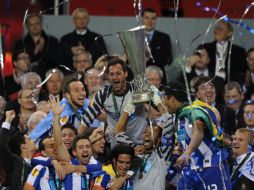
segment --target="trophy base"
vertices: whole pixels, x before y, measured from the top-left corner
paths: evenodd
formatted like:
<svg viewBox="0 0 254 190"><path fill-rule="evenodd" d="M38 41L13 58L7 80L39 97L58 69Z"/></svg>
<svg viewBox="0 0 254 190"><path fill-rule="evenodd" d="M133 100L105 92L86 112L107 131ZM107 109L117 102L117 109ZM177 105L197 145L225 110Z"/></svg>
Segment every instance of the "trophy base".
<svg viewBox="0 0 254 190"><path fill-rule="evenodd" d="M132 101L134 104L147 102L151 100L152 96L152 92L144 92L136 93L135 91L132 95Z"/></svg>

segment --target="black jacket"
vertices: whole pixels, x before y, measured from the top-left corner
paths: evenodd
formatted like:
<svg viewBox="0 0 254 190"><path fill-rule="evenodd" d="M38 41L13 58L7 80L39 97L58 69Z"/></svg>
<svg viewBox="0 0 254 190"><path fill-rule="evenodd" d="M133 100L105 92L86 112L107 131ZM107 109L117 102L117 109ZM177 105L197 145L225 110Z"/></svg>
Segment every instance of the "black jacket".
<svg viewBox="0 0 254 190"><path fill-rule="evenodd" d="M242 84L243 84L244 80L244 76L247 69L246 54L246 53L245 49L233 44L232 47L231 57L230 62L231 60L230 69L230 81L236 81ZM205 47L209 55L210 61L208 65L209 72L213 73L214 76L216 64L216 51L217 53L216 41L213 42L204 44L203 46ZM230 43L228 43L227 54L225 64L226 80L227 82L228 74L228 64L227 64L229 56L229 51Z"/></svg>
<svg viewBox="0 0 254 190"><path fill-rule="evenodd" d="M0 161L2 165L6 175L6 182L5 186L10 187L10 190L23 190L23 186L31 170L30 166L27 164L23 158L15 154L11 153L8 149L7 145L10 134L8 129L2 128L0 134Z"/></svg>
<svg viewBox="0 0 254 190"><path fill-rule="evenodd" d="M34 54L35 44L32 38L29 34L26 35L24 39L20 39L15 43L13 51L16 52L14 51L20 50L25 48L25 49L28 53L31 59L31 70L39 74L43 80L45 78L45 74L48 69L54 68L56 67L57 55L59 45L58 41L55 37L48 35L44 32L43 31L41 36L45 39L45 44L43 50L37 54L36 55Z"/></svg>
<svg viewBox="0 0 254 190"><path fill-rule="evenodd" d="M85 48L85 50L91 53L93 63L95 63L98 58L104 54L108 53L107 52L105 43L102 37L98 34L93 32L88 29L87 30L86 34L83 35L79 35L74 31L70 33L63 36L60 41L60 46L58 54L59 64L62 64L70 68L73 68L73 55L71 49L71 47L80 45L79 44L80 41Z"/></svg>

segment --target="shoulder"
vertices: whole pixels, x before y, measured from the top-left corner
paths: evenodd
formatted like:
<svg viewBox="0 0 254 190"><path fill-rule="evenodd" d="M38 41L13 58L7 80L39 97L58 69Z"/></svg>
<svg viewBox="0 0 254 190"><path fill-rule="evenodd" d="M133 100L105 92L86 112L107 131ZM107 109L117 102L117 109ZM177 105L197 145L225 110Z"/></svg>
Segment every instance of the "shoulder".
<svg viewBox="0 0 254 190"><path fill-rule="evenodd" d="M154 31L154 35L161 36L159 37L169 38L169 35L166 33L156 30Z"/></svg>
<svg viewBox="0 0 254 190"><path fill-rule="evenodd" d="M112 164L107 164L109 165L103 165L102 168L103 172L104 171L109 175L115 177L116 175L113 168Z"/></svg>
<svg viewBox="0 0 254 190"><path fill-rule="evenodd" d="M30 176L37 177L39 177L39 175L43 175L45 172L47 168L44 166L40 165L36 165L32 170L30 174Z"/></svg>
<svg viewBox="0 0 254 190"><path fill-rule="evenodd" d="M101 163L92 156L91 157L89 161L89 164L99 164Z"/></svg>
<svg viewBox="0 0 254 190"><path fill-rule="evenodd" d="M72 32L65 34L61 39L61 41L64 40L68 39L74 36L75 35L75 31L72 31Z"/></svg>
<svg viewBox="0 0 254 190"><path fill-rule="evenodd" d="M96 37L98 36L102 36L101 35L88 29L87 32L88 35Z"/></svg>
<svg viewBox="0 0 254 190"><path fill-rule="evenodd" d="M244 52L245 54L246 50L242 47L238 45L234 44L233 43L232 48L237 51Z"/></svg>

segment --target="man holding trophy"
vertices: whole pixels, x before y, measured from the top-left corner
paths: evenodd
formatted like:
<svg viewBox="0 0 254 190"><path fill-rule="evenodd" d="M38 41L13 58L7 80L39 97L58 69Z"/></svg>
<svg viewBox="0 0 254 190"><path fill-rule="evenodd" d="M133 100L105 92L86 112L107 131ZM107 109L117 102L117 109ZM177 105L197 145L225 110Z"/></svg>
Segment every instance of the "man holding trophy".
<svg viewBox="0 0 254 190"><path fill-rule="evenodd" d="M114 58L109 61L108 68L108 77L111 84L103 88L95 95L94 104L88 107L83 116L85 124L88 126L97 117L102 114L101 109L106 113L111 147L115 147L116 141L114 134L114 129L120 116L130 99L132 99L132 103L136 104L134 113L130 114L126 129L126 135L136 144L143 144L143 135L147 124L145 118L145 111L143 103L151 100L151 90L145 76L145 70L146 66L145 61L145 39L144 30L139 28L139 29L120 32L118 34L122 42L129 61L129 64L134 74L134 78L133 82L129 83L126 80L127 74L125 63L120 59Z"/></svg>

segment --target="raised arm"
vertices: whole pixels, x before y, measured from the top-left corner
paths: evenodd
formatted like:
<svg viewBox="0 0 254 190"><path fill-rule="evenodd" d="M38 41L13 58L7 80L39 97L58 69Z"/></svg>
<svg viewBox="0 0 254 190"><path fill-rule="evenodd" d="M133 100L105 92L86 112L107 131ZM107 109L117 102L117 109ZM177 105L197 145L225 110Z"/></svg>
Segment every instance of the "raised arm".
<svg viewBox="0 0 254 190"><path fill-rule="evenodd" d="M124 108L122 113L119 119L115 128L114 129L114 134L117 141L117 142L124 143L132 145L134 145L134 144L130 139L125 133L125 132L127 125L128 121L128 117L133 113L135 112L135 106L132 102L132 99L129 99L128 102Z"/></svg>
<svg viewBox="0 0 254 190"><path fill-rule="evenodd" d="M60 115L64 109L64 106L61 107L60 104L59 98L55 99L55 97L54 96L50 96L49 99L50 105L54 116L53 121L53 135L54 141L57 151L58 158L60 161L69 162L71 158L71 157L67 149L62 140L61 135L61 126L59 122L60 116Z"/></svg>
<svg viewBox="0 0 254 190"><path fill-rule="evenodd" d="M190 157L193 152L198 148L202 141L204 136L204 131L205 125L202 121L198 120L197 119L192 127L192 135L191 140L189 145L184 152L177 160L175 165L179 167L184 166L182 165L187 165L189 162Z"/></svg>

